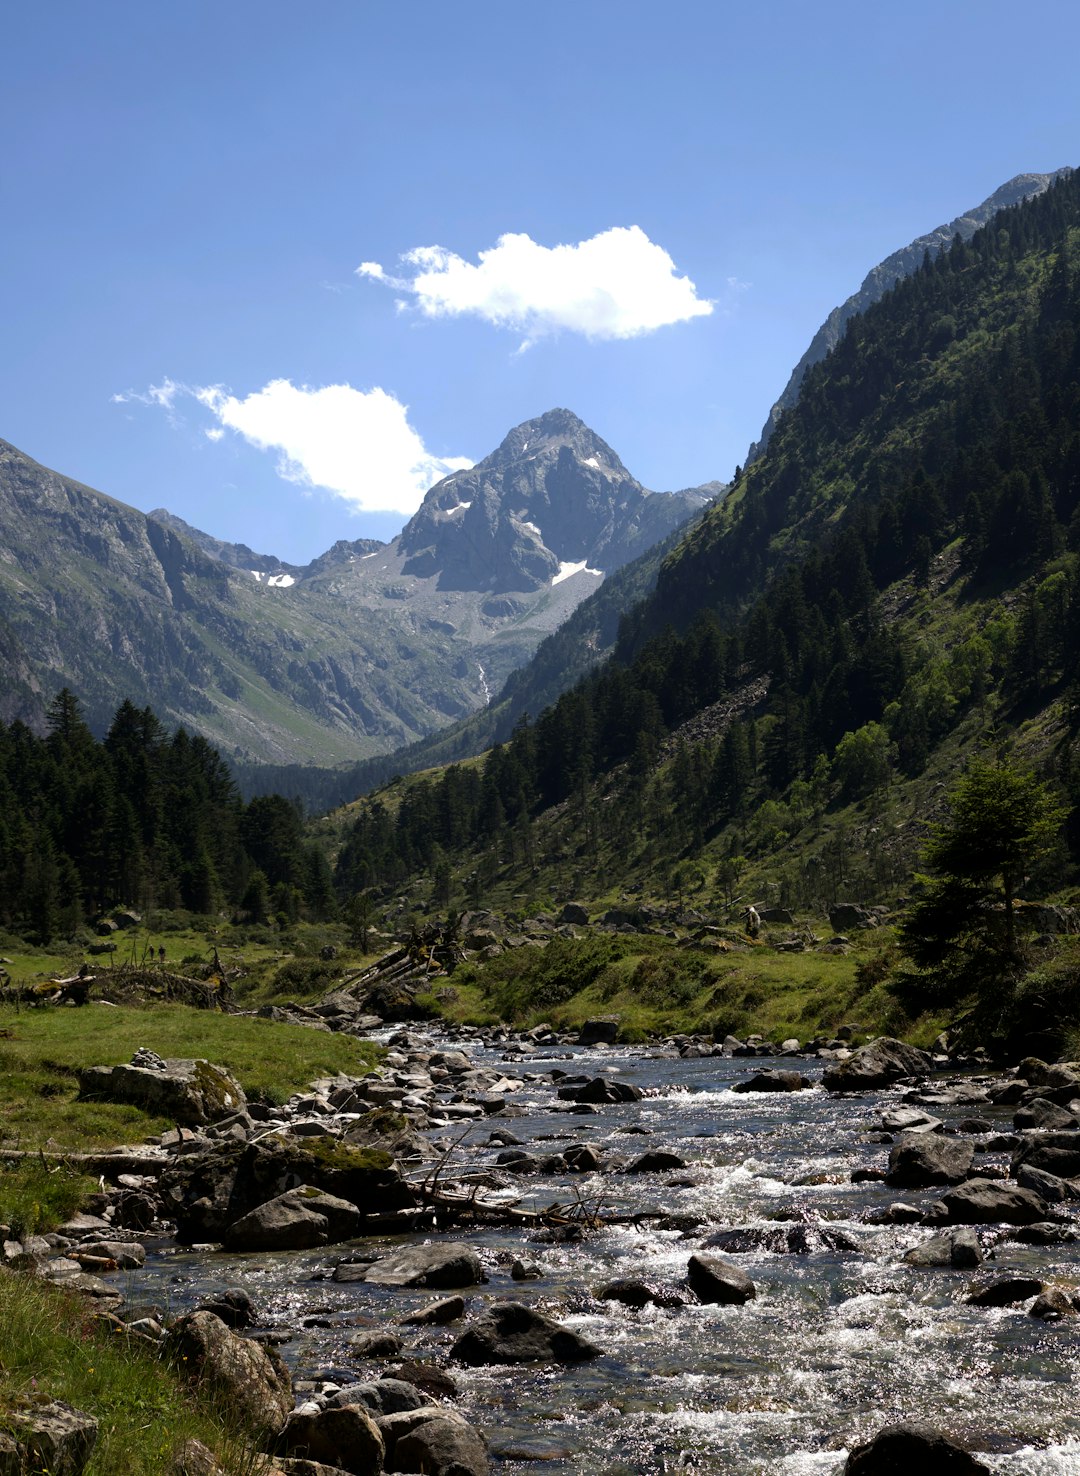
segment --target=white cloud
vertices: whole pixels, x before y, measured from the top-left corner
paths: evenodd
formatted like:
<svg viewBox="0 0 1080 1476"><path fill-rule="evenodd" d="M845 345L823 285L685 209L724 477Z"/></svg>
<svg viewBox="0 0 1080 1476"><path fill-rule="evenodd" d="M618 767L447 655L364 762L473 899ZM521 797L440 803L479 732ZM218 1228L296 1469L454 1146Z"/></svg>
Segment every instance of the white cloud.
<svg viewBox="0 0 1080 1476"><path fill-rule="evenodd" d="M136 402L164 407L171 415L177 395L193 397L218 422L203 432L213 443L221 440L230 429L259 449L278 451L277 473L284 479L306 488L322 487L351 503L356 511L414 513L429 488L451 472L474 464L462 457L439 458L427 450L420 435L408 422L407 406L379 387L364 392L344 383L316 388L278 379L241 399L221 386L193 387L166 380L163 386L153 386L144 394L135 392L111 397L118 403Z"/></svg>
<svg viewBox="0 0 1080 1476"><path fill-rule="evenodd" d="M714 303L698 297L694 283L677 272L672 258L637 226L612 228L575 245L544 247L525 234L503 234L493 248L480 252L477 265L439 246L417 247L400 258L412 273L391 277L378 262L362 262L356 273L407 293L426 317L476 315L495 325L525 333L527 342L564 328L593 339L627 339L713 312Z"/></svg>

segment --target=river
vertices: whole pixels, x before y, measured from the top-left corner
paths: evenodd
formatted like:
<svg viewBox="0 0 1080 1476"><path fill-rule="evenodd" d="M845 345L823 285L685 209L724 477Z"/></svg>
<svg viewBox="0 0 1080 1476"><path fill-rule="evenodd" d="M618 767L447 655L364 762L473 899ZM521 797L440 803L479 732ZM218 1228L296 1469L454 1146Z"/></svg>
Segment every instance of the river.
<svg viewBox="0 0 1080 1476"><path fill-rule="evenodd" d="M456 1230L445 1238L467 1241L481 1253L490 1281L467 1294L467 1318L493 1299L524 1301L549 1313L601 1346L603 1357L573 1367L451 1367L462 1412L486 1434L496 1472L619 1476L680 1471L745 1476L837 1476L850 1447L896 1419L922 1418L969 1442L993 1470L1011 1476L1076 1476L1080 1471L1080 1317L1044 1324L1022 1306L996 1310L965 1305L961 1297L978 1272L908 1267L902 1253L933 1232L916 1225L870 1225L867 1215L899 1200L924 1204L935 1191L896 1191L879 1182L851 1183L852 1170L885 1167L889 1146L879 1141L882 1109L901 1102L899 1089L835 1098L819 1088L794 1094L735 1094L730 1086L762 1066L798 1067L816 1075L817 1062L671 1058L645 1048L533 1051L523 1058L471 1046L476 1062L512 1075L550 1070L609 1072L646 1090L645 1100L600 1107L593 1116L569 1115L548 1083L529 1083L510 1099L527 1108L526 1116L478 1121L454 1156L461 1170L493 1166L502 1146L486 1144L492 1129L505 1128L538 1152L584 1143L628 1159L647 1148L667 1148L687 1160L685 1171L634 1175L614 1172L512 1181L526 1205L582 1199L623 1212L654 1210L686 1218L681 1227L611 1226L570 1244L537 1243L519 1229ZM344 1383L374 1375L350 1356L348 1341L361 1327L383 1327L432 1299L432 1293L332 1282L328 1273L354 1246L265 1256L162 1250L128 1283L128 1298L159 1302L178 1315L215 1290L240 1286L254 1298L262 1323L292 1334L281 1350L296 1379ZM856 1241L857 1251L774 1254L759 1250L731 1256L756 1282L757 1297L741 1306L629 1307L596 1299L595 1291L615 1277L644 1277L680 1289L690 1256L717 1230L793 1220L835 1226ZM1068 1287L1080 1284L1080 1243L1037 1248L1003 1238L1006 1227L979 1227L990 1274L1023 1273ZM403 1330L412 1355L441 1363L461 1325ZM509 1268L519 1258L541 1268L538 1281L514 1281ZM1011 1108L978 1108L1002 1132L1011 1131ZM1007 1152L979 1153L975 1164L1008 1166Z"/></svg>

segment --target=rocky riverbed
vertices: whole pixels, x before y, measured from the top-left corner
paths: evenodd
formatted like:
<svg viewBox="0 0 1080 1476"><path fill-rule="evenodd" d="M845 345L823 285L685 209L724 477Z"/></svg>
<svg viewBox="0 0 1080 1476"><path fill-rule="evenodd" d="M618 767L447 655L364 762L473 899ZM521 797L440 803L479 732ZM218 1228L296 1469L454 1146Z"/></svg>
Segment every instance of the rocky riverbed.
<svg viewBox="0 0 1080 1476"><path fill-rule="evenodd" d="M162 1069L149 1052L135 1072L198 1076L199 1118L117 1165L91 1216L40 1242L6 1246L7 1257L74 1284L148 1339L164 1338L166 1325L203 1306L281 1356L295 1404L279 1459L316 1454L340 1469L584 1473L687 1471L828 1476L889 1468L855 1451L885 1427L921 1419L977 1454L951 1469L1043 1476L1080 1472L1080 1421L1074 1393L1079 1357L1080 1072L1031 1060L1005 1075L884 1044L849 1054L841 1040L751 1060L769 1044L677 1039L655 1047L579 1046L549 1031L432 1033L412 1027L383 1031L389 1054L376 1077L322 1081L278 1111L250 1105L201 1071ZM911 1470L938 1470L926 1430L906 1454Z"/></svg>

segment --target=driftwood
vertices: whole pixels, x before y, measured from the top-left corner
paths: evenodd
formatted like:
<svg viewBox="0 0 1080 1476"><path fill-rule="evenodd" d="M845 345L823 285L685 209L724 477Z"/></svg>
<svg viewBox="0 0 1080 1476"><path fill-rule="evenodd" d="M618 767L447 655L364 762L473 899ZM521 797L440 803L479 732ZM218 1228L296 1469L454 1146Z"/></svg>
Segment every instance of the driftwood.
<svg viewBox="0 0 1080 1476"><path fill-rule="evenodd" d="M164 1157L150 1157L134 1152L107 1150L100 1152L69 1152L55 1151L48 1154L42 1149L25 1150L0 1148L0 1162L19 1162L32 1159L40 1161L46 1169L53 1168L70 1168L112 1181L125 1174L159 1177L172 1160Z"/></svg>

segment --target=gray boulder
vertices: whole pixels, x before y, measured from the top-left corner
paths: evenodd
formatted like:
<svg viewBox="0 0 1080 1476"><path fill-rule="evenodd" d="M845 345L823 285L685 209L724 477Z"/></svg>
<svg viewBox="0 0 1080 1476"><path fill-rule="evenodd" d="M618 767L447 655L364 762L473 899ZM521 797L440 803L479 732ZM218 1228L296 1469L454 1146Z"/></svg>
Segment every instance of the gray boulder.
<svg viewBox="0 0 1080 1476"><path fill-rule="evenodd" d="M357 1476L376 1476L382 1470L385 1448L383 1436L370 1413L357 1405L346 1405L310 1413L296 1411L291 1414L280 1435L277 1448L283 1454L299 1456L343 1470Z"/></svg>
<svg viewBox="0 0 1080 1476"><path fill-rule="evenodd" d="M848 1058L828 1066L822 1078L823 1084L828 1090L837 1092L858 1091L881 1087L906 1077L920 1077L929 1075L934 1068L930 1054L892 1038L883 1037L859 1048Z"/></svg>
<svg viewBox="0 0 1080 1476"><path fill-rule="evenodd" d="M911 1422L884 1427L869 1441L853 1448L844 1467L843 1476L920 1476L990 1476L989 1469L946 1434L923 1422Z"/></svg>
<svg viewBox="0 0 1080 1476"><path fill-rule="evenodd" d="M222 1234L222 1242L226 1249L237 1251L270 1251L304 1249L347 1239L360 1233L364 1218L358 1208L347 1201L308 1185L300 1185L257 1207L228 1226Z"/></svg>
<svg viewBox="0 0 1080 1476"><path fill-rule="evenodd" d="M885 1182L892 1187L909 1188L958 1183L967 1177L974 1159L974 1145L968 1140L939 1136L933 1132L905 1132L891 1150Z"/></svg>
<svg viewBox="0 0 1080 1476"><path fill-rule="evenodd" d="M226 1069L201 1059L171 1059L164 1062L164 1070L127 1064L86 1068L78 1073L80 1097L139 1106L151 1114L168 1117L182 1126L203 1126L231 1115L247 1102L243 1089Z"/></svg>
<svg viewBox="0 0 1080 1476"><path fill-rule="evenodd" d="M1068 1199L1080 1197L1080 1187L1075 1182L1024 1163L1019 1166L1014 1176L1018 1185L1023 1188L1033 1191L1049 1204L1060 1203Z"/></svg>
<svg viewBox="0 0 1080 1476"><path fill-rule="evenodd" d="M451 1348L451 1357L471 1365L535 1362L575 1363L600 1356L601 1350L570 1329L522 1304L506 1302L496 1304L462 1333Z"/></svg>
<svg viewBox="0 0 1080 1476"><path fill-rule="evenodd" d="M1000 1277L984 1285L970 1287L964 1298L965 1303L973 1306L998 1308L1013 1305L1043 1292L1044 1283L1037 1278L1011 1275Z"/></svg>
<svg viewBox="0 0 1080 1476"><path fill-rule="evenodd" d="M615 1019L598 1018L585 1021L580 1028L577 1042L579 1046L587 1047L599 1044L613 1044L618 1038L619 1021Z"/></svg>
<svg viewBox="0 0 1080 1476"><path fill-rule="evenodd" d="M453 1242L404 1247L377 1261L368 1270L364 1279L369 1284L400 1288L411 1287L450 1288L478 1285L486 1279L478 1254L468 1245Z"/></svg>
<svg viewBox="0 0 1080 1476"><path fill-rule="evenodd" d="M587 908L579 902L569 902L564 905L559 914L557 921L561 924L566 924L584 926L589 923L589 914Z"/></svg>
<svg viewBox="0 0 1080 1476"><path fill-rule="evenodd" d="M880 925L880 918L873 910L860 904L842 903L830 907L828 912L829 922L834 932L842 934L853 930L875 928Z"/></svg>
<svg viewBox="0 0 1080 1476"><path fill-rule="evenodd" d="M934 1268L943 1267L968 1268L980 1265L983 1259L982 1251L974 1231L966 1227L933 1236L907 1252L903 1259L909 1265L920 1268Z"/></svg>
<svg viewBox="0 0 1080 1476"><path fill-rule="evenodd" d="M391 1469L400 1472L422 1472L429 1476L488 1476L490 1467L484 1442L474 1428L459 1420L436 1414L399 1437L394 1445Z"/></svg>
<svg viewBox="0 0 1080 1476"><path fill-rule="evenodd" d="M600 1300L616 1301L625 1306L638 1309L648 1305L655 1305L665 1308L678 1308L685 1305L685 1299L673 1290L648 1280L633 1278L621 1278L604 1285L597 1294Z"/></svg>
<svg viewBox="0 0 1080 1476"><path fill-rule="evenodd" d="M811 1080L801 1073L795 1071L767 1069L734 1084L731 1089L735 1093L765 1092L770 1093L789 1093L804 1090L813 1086Z"/></svg>
<svg viewBox="0 0 1080 1476"><path fill-rule="evenodd" d="M63 1401L55 1400L5 1412L8 1438L0 1446L0 1470L15 1474L44 1472L51 1476L80 1476L92 1455L98 1432L98 1420Z"/></svg>
<svg viewBox="0 0 1080 1476"><path fill-rule="evenodd" d="M692 1255L688 1261L687 1277L691 1289L702 1303L729 1305L740 1305L756 1297L756 1287L747 1273L733 1263L720 1257L705 1255Z"/></svg>
<svg viewBox="0 0 1080 1476"><path fill-rule="evenodd" d="M215 1389L250 1429L275 1433L280 1429L293 1406L291 1380L287 1369L275 1352L234 1333L214 1314L198 1310L179 1319L169 1328L164 1345L165 1354L192 1376Z"/></svg>
<svg viewBox="0 0 1080 1476"><path fill-rule="evenodd" d="M628 1165L625 1172L634 1174L656 1172L665 1172L686 1167L686 1161L678 1155L666 1149L647 1150Z"/></svg>
<svg viewBox="0 0 1080 1476"><path fill-rule="evenodd" d="M1018 1107L1013 1119L1014 1126L1019 1130L1039 1130L1062 1131L1074 1130L1079 1126L1076 1117L1064 1108L1042 1097L1037 1097Z"/></svg>
<svg viewBox="0 0 1080 1476"><path fill-rule="evenodd" d="M582 1086L560 1088L557 1095L560 1099L583 1103L600 1104L610 1104L642 1100L643 1091L633 1084L602 1077L595 1077Z"/></svg>
<svg viewBox="0 0 1080 1476"><path fill-rule="evenodd" d="M1047 1204L1041 1197L1030 1190L996 1181L975 1178L947 1191L942 1197L951 1223L1008 1223L1018 1225L1024 1225L1047 1220Z"/></svg>

